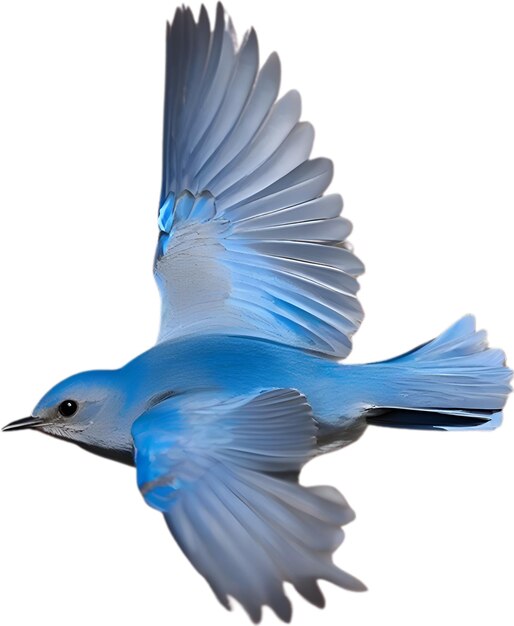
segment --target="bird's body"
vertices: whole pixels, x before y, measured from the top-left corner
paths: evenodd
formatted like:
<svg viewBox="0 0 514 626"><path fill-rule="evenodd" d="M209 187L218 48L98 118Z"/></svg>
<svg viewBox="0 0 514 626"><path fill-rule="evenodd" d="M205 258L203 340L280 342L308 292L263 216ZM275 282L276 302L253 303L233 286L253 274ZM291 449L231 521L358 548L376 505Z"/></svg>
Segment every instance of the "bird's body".
<svg viewBox="0 0 514 626"><path fill-rule="evenodd" d="M364 318L357 297L358 277L365 269L346 241L352 225L340 215L342 200L338 194L325 194L333 173L329 159L309 159L313 138L312 125L300 121L300 96L292 90L279 99L280 69L278 57L273 53L259 70L257 37L252 29L238 48L232 26L219 4L213 30L204 7L197 22L189 9L179 9L167 35L163 180L158 217L159 233L154 270L163 303L158 343L120 369L79 373L53 387L39 402L31 416L8 425L7 430L30 427L74 443L103 456L136 466L138 486L147 503L162 512L174 538L226 607L230 595L241 602L253 620L260 620L262 605L269 605L284 621L291 618L291 607L282 587L288 581L309 601L320 607L325 602L316 582L320 577L350 590L364 590L361 582L332 564L332 554L344 538L340 527L353 519L353 512L339 492L329 487L303 487L298 480L302 467L315 456L353 443L370 424L432 430L493 428L499 425L511 375L502 352L488 347L484 331L476 331L473 317L467 315L435 339L389 361L360 365L341 364L351 349L351 338Z"/></svg>
<svg viewBox="0 0 514 626"><path fill-rule="evenodd" d="M243 337L220 337L212 336L165 342L141 355L125 366L124 378L131 380L140 380L145 389L140 395L149 398L170 393L192 393L210 390L221 395L252 396L264 389L285 388L297 389L307 397L319 424L328 428L332 426L342 428L363 414L359 402L359 388L355 383L358 376L358 366L343 365L297 349L262 340ZM141 370L147 373L144 377L138 378Z"/></svg>
<svg viewBox="0 0 514 626"><path fill-rule="evenodd" d="M257 396L265 390L290 388L297 390L307 399L318 427L316 452L323 453L350 444L361 436L372 417L383 408L385 426L392 413L385 408L398 407L406 409L431 409L431 385L445 385L436 379L449 373L438 362L429 364L428 372L424 372L417 364L401 357L387 362L351 365L324 358L312 353L260 339L234 336L202 336L166 341L146 351L118 370L93 371L76 375L63 381L42 398L33 414L41 414L46 406L54 406L58 398L81 395L83 388L101 388L112 400L107 416L82 432L74 431L72 440L99 454L133 464L134 452L132 429L134 421L141 415L164 400L202 397L207 394L221 398ZM488 350L486 354L496 357L492 390L493 399L484 395L480 402L475 397L462 408L475 410L478 415L476 424L469 425L461 419L463 426L492 428L490 410L480 417L480 409L500 405L510 374L501 363L503 356L499 350ZM440 396L436 396L432 401L434 411L429 411L431 422L417 426L434 427L434 414L444 407ZM467 384L476 373L464 357L463 384ZM465 318L455 328L463 325L468 334L473 328L473 319ZM420 387L413 393L414 382L427 387L422 395ZM66 433L53 433L50 425L50 433L67 438ZM447 423L439 426L448 428L452 425ZM452 407L453 399L445 401Z"/></svg>
<svg viewBox="0 0 514 626"><path fill-rule="evenodd" d="M133 464L132 424L144 411L168 397L210 391L221 396L249 396L259 394L263 389L286 388L298 389L307 397L320 428L320 442L333 433L334 445L345 445L352 442L362 433L365 426L363 397L372 405L373 390L368 372L362 372L363 366L342 364L332 360L327 360L301 350L258 339L243 337L210 336L186 338L162 343L143 353L118 370L79 374L78 383L89 385L100 379L112 389L112 394L117 400L117 407L108 420L101 422L98 434L93 437L89 429L86 442L98 453L117 457ZM61 397L64 392L59 386L42 399L41 405L54 404L54 396ZM65 388L76 381L75 376L60 383ZM41 413L37 406L34 413Z"/></svg>

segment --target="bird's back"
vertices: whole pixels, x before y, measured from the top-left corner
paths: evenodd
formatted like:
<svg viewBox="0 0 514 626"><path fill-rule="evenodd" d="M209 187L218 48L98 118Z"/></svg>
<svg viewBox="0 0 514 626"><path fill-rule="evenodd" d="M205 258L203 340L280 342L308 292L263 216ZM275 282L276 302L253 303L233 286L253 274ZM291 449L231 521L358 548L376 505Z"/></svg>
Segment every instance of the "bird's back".
<svg viewBox="0 0 514 626"><path fill-rule="evenodd" d="M358 375L360 366L344 365L337 361L319 357L303 350L255 338L231 336L212 336L183 338L158 344L132 361L123 368L123 373L132 388L132 397L135 402L144 401L170 393L192 393L208 389L216 389L234 395L250 394L273 388L295 388L306 396L313 409L314 414L319 421L330 423L337 421L346 414L351 415L354 410L353 382ZM341 387L348 381L347 394Z"/></svg>

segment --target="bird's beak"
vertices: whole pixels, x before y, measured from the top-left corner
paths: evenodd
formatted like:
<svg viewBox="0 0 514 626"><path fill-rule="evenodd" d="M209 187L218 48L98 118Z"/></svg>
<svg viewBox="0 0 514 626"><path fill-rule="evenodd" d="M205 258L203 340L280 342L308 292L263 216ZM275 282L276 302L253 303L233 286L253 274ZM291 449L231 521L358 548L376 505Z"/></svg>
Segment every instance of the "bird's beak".
<svg viewBox="0 0 514 626"><path fill-rule="evenodd" d="M31 416L14 421L8 424L2 428L2 431L18 430L22 429L31 428L39 425L43 423L43 420L40 418Z"/></svg>

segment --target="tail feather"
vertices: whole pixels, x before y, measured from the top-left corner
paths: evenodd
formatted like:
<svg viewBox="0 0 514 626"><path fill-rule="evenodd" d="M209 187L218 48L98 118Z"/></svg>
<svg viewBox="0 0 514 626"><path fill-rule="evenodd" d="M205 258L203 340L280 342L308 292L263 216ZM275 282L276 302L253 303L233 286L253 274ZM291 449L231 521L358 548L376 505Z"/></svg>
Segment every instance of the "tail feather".
<svg viewBox="0 0 514 626"><path fill-rule="evenodd" d="M504 351L488 348L486 331L476 331L474 318L467 315L435 339L403 355L379 364L384 375L383 396L367 416L368 424L405 428L428 429L492 429L500 425L502 417L501 411L511 390L509 383L513 372L506 367Z"/></svg>
<svg viewBox="0 0 514 626"><path fill-rule="evenodd" d="M474 316L468 315L461 319L436 338L426 343L415 350L393 360L397 362L406 362L410 361L428 363L438 362L440 366L446 365L451 366L453 362L451 359L461 359L466 357L466 365L505 366L505 355L503 350L488 348L487 335L485 330L476 331L476 325Z"/></svg>

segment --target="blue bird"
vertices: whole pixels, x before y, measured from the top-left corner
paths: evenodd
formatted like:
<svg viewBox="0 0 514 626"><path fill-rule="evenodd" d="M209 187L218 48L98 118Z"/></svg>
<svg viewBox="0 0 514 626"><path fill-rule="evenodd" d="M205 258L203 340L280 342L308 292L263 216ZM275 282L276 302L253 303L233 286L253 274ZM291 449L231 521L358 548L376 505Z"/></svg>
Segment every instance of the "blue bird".
<svg viewBox="0 0 514 626"><path fill-rule="evenodd" d="M164 119L163 170L154 271L163 304L158 344L119 369L82 372L59 383L40 400L30 416L7 425L4 430L31 428L78 445L94 453L136 467L138 486L147 504L162 512L173 537L223 605L229 609L229 596L240 602L254 622L259 622L263 605L269 605L282 620L290 621L292 608L283 588L287 581L310 603L322 607L325 601L316 581L322 578L351 591L365 590L363 583L333 564L332 555L344 538L341 527L353 520L355 514L341 494L330 486L301 486L298 474L312 458L355 442L369 425L435 430L492 429L500 424L511 376L502 351L488 348L485 331L476 331L473 317L466 316L432 341L388 361L359 365L342 365L364 314L356 296L364 267L346 242L352 225L341 215L342 199L338 194L325 194L332 177L332 162L324 158L310 159L314 133L310 123L300 122L301 102L296 90L278 98L281 71L278 55L272 54L260 67L257 37L252 28L238 47L231 22L219 3L212 28L204 6L196 21L190 9L178 8L172 25L168 23Z"/></svg>

